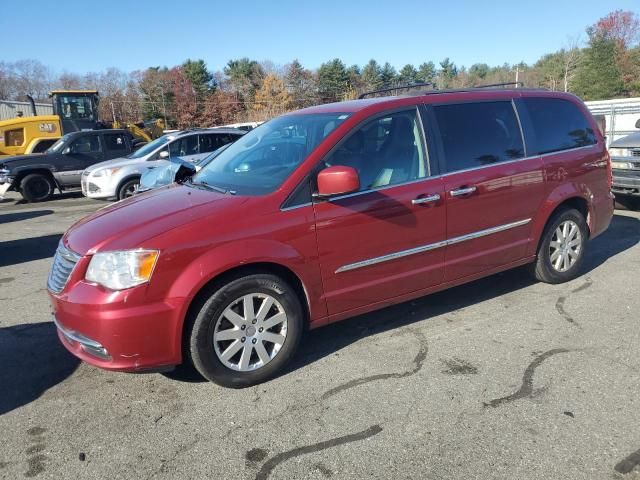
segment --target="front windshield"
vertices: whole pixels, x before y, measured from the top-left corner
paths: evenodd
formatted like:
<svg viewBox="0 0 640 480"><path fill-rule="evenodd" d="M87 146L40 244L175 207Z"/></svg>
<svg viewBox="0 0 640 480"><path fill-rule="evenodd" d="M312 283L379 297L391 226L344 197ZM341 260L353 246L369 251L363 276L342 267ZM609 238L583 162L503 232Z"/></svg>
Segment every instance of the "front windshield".
<svg viewBox="0 0 640 480"><path fill-rule="evenodd" d="M232 144L227 144L215 150L205 157L199 160L197 160L193 163L199 167L203 167L208 163L219 155L231 145Z"/></svg>
<svg viewBox="0 0 640 480"><path fill-rule="evenodd" d="M262 195L274 191L307 156L339 125L350 116L345 113L327 113L325 114L310 114L286 115L272 120L252 130L233 143L218 155L215 160L207 164L193 179L194 183L200 183L244 195Z"/></svg>
<svg viewBox="0 0 640 480"><path fill-rule="evenodd" d="M145 156L151 153L159 147L167 143L174 138L174 136L168 135L164 135L149 143L127 156L127 158L134 159L140 158Z"/></svg>
<svg viewBox="0 0 640 480"><path fill-rule="evenodd" d="M72 134L66 134L55 142L53 145L46 150L46 153L55 153L61 150L71 135Z"/></svg>

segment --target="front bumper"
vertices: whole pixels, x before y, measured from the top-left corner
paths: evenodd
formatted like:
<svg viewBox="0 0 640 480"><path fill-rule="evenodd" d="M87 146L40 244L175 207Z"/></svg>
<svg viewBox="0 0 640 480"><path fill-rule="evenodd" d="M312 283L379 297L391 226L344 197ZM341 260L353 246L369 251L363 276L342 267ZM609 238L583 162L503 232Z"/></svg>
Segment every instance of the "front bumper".
<svg viewBox="0 0 640 480"><path fill-rule="evenodd" d="M0 184L0 198L2 198L7 191L11 188L12 184L11 182L7 182L9 183L4 183Z"/></svg>
<svg viewBox="0 0 640 480"><path fill-rule="evenodd" d="M90 198L110 198L116 196L116 187L117 183L113 177L109 176L95 177L90 174L85 176L84 172L81 178L81 186L83 195Z"/></svg>
<svg viewBox="0 0 640 480"><path fill-rule="evenodd" d="M101 287L73 279L83 266L79 263L66 287L60 294L49 293L54 319L61 342L70 352L85 362L104 369L129 372L166 370L170 367L181 363L182 325L180 314L182 302L149 302L145 295L146 285L118 292L109 291Z"/></svg>
<svg viewBox="0 0 640 480"><path fill-rule="evenodd" d="M640 195L640 170L619 170L615 169L611 171L613 175L612 190L614 193L628 195Z"/></svg>

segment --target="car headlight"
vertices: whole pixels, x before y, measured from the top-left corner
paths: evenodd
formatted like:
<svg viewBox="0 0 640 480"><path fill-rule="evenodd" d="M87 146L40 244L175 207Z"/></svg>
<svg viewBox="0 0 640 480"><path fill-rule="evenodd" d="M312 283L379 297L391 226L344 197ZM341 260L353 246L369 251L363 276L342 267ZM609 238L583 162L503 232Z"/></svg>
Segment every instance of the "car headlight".
<svg viewBox="0 0 640 480"><path fill-rule="evenodd" d="M610 148L609 151L610 156L615 157L627 157L632 156L631 149L629 148Z"/></svg>
<svg viewBox="0 0 640 480"><path fill-rule="evenodd" d="M93 175L95 177L110 176L114 174L119 171L122 167L116 167L112 168L106 168L100 169L94 172Z"/></svg>
<svg viewBox="0 0 640 480"><path fill-rule="evenodd" d="M112 290L121 290L129 288L145 283L149 281L153 272L159 253L157 250L127 250L123 251L116 251L97 253L92 257L85 276L86 281L94 282Z"/></svg>

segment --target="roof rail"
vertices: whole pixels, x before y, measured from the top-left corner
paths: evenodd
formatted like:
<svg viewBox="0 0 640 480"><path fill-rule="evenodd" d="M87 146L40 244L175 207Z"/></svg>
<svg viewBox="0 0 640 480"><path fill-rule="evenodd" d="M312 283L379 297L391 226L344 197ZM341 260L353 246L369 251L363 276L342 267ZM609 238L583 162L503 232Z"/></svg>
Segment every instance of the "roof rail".
<svg viewBox="0 0 640 480"><path fill-rule="evenodd" d="M496 83L492 84L478 85L471 88L492 88L499 87L514 86L517 88L522 88L524 87L524 83L520 81L516 81L512 82L508 82Z"/></svg>
<svg viewBox="0 0 640 480"><path fill-rule="evenodd" d="M363 99L367 97L375 94L393 91L407 89L419 88L423 87L432 86L435 90L435 85L430 82L420 82L418 83L407 84L401 85L393 86L366 92L363 93L358 96L358 99Z"/></svg>

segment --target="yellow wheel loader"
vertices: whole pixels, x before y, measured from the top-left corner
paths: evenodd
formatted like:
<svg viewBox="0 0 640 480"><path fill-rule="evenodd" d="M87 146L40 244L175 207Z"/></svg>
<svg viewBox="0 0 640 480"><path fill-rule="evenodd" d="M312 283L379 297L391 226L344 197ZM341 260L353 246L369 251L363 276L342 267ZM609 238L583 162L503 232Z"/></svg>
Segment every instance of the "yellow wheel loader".
<svg viewBox="0 0 640 480"><path fill-rule="evenodd" d="M57 90L50 93L53 103L53 115L37 115L33 98L27 96L32 106L33 116L0 121L0 157L36 153L42 153L52 145L65 134L77 131L107 128L126 128L138 139L139 143L144 143L161 136L165 125L163 120L157 120L143 124L122 124L114 119L114 122L100 122L98 118L98 111L99 93L94 90Z"/></svg>

